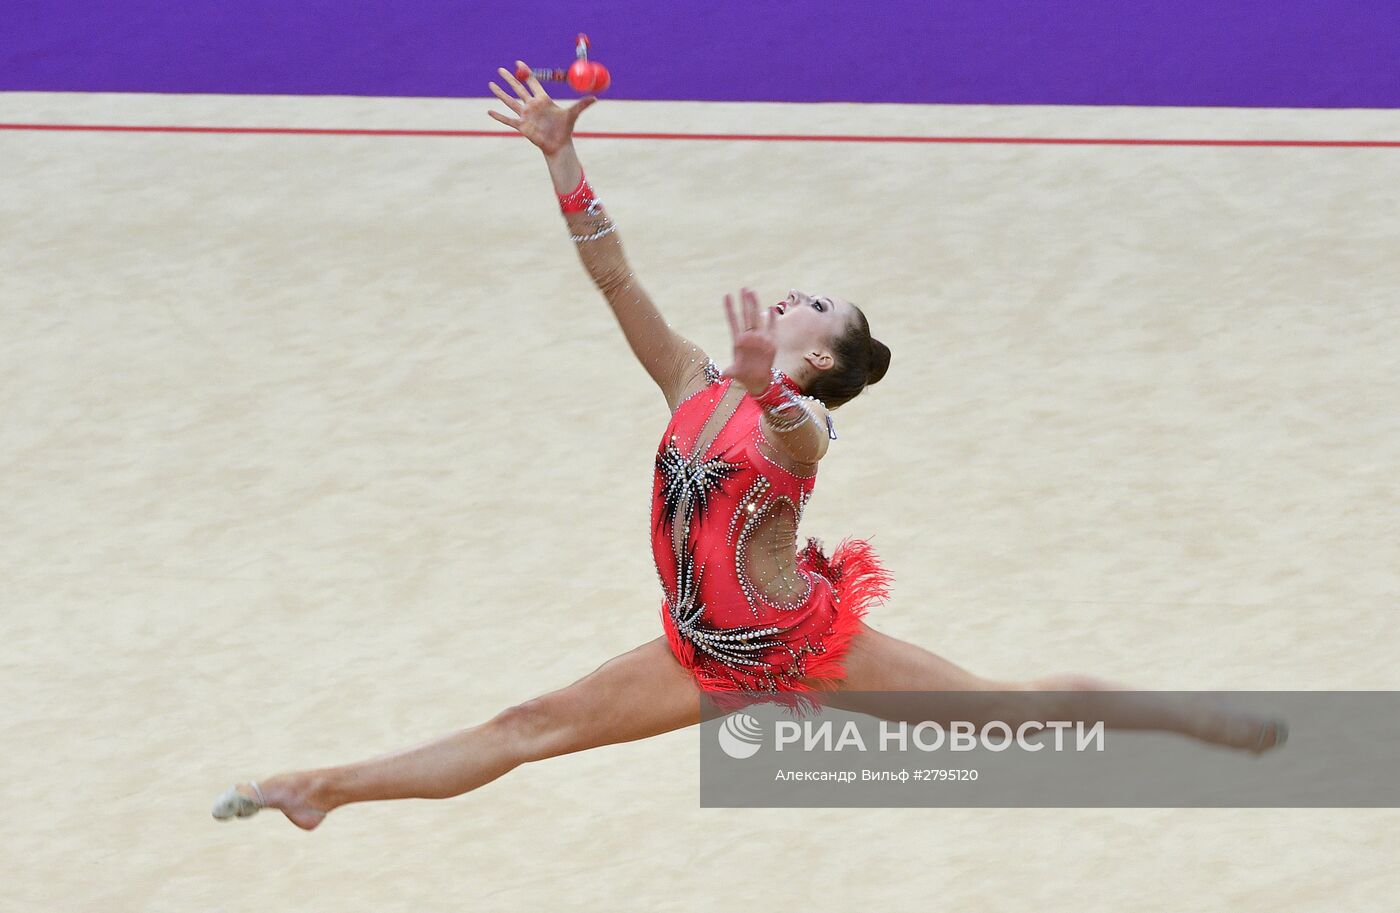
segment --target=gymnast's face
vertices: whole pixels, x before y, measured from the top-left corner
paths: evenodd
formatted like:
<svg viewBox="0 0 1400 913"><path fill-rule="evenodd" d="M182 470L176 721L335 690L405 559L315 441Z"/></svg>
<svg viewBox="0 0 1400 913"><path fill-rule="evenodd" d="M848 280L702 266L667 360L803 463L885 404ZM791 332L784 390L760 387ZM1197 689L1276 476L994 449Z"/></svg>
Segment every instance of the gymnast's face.
<svg viewBox="0 0 1400 913"><path fill-rule="evenodd" d="M819 293L806 293L792 289L786 299L773 306L776 316L774 332L778 353L777 362L790 364L803 363L818 371L829 369L834 364L833 351L834 341L844 333L855 313L853 305L848 301Z"/></svg>

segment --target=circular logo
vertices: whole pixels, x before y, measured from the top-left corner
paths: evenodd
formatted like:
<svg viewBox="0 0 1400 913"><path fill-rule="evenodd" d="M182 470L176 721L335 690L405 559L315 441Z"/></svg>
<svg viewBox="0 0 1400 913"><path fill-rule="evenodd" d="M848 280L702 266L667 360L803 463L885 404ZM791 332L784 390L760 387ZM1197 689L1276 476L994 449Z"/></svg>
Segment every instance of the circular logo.
<svg viewBox="0 0 1400 913"><path fill-rule="evenodd" d="M747 713L736 712L729 715L718 729L718 741L723 751L733 759L746 759L757 753L761 744L762 727L756 719Z"/></svg>

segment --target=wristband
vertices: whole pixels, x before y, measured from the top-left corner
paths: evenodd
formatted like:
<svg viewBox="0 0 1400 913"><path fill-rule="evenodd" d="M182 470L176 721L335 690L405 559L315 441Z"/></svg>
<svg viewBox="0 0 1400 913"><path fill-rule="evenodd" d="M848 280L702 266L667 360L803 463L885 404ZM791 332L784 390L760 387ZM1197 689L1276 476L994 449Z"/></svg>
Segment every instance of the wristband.
<svg viewBox="0 0 1400 913"><path fill-rule="evenodd" d="M815 415L803 400L811 399L802 395L795 382L776 369L772 370L773 381L769 387L754 397L769 418L769 427L776 432L782 433L796 429L809 420L815 421ZM832 419L829 413L826 418L827 434L834 441L837 437Z"/></svg>
<svg viewBox="0 0 1400 913"><path fill-rule="evenodd" d="M779 409L790 408L799 404L798 394L793 388L796 384L784 374L775 368L771 372L772 380L769 386L760 393L753 396L758 403L766 408L773 409Z"/></svg>
<svg viewBox="0 0 1400 913"><path fill-rule="evenodd" d="M580 181L573 191L567 194L559 194L558 199L562 213L576 213L589 211L598 200L587 180L586 175L581 173Z"/></svg>
<svg viewBox="0 0 1400 913"><path fill-rule="evenodd" d="M784 432L795 429L813 416L800 397L789 385L794 383L774 368L772 384L754 398L763 409L770 419L770 425L775 431Z"/></svg>

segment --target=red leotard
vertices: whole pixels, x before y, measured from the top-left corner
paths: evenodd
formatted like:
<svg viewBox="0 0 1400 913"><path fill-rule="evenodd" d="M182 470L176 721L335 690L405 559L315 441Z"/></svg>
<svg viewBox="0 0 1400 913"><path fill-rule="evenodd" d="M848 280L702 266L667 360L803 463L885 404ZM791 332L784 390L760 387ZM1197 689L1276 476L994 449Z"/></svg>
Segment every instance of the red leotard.
<svg viewBox="0 0 1400 913"><path fill-rule="evenodd" d="M762 407L709 361L706 370L707 385L675 408L656 455L652 516L653 555L665 596L661 613L672 651L706 691L804 692L814 683L843 677L844 652L870 602L886 597L889 580L866 541L846 539L828 561L815 538L797 551L797 525L816 480L786 470L760 449ZM753 565L788 567L789 601L770 601L761 582L750 578ZM757 542L766 550L786 550L786 556L753 553ZM796 384L784 377L783 383L800 394ZM796 578L791 575L794 554Z"/></svg>
<svg viewBox="0 0 1400 913"><path fill-rule="evenodd" d="M734 692L769 692L768 699L805 709L811 704L797 694L843 676L845 650L870 602L885 597L889 581L866 541L848 538L827 560L816 539L797 549L797 523L813 487L815 477L802 477L780 466L762 431L763 407L706 359L705 386L676 407L656 455L652 519L653 553L665 597L662 614L672 652L707 692L728 692L737 704L750 702ZM629 268L614 224L582 175L573 192L560 195L561 208L583 265L610 305L638 357L664 391L686 387L702 350L672 331ZM779 420L783 426L797 415L789 411ZM795 395L798 386L783 379Z"/></svg>

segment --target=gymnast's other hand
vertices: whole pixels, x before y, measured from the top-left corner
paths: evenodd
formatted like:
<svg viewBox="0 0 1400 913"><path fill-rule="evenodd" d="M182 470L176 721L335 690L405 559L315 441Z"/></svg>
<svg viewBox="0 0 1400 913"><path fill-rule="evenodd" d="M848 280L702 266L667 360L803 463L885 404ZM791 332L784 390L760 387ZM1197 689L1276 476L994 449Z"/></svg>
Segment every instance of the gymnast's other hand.
<svg viewBox="0 0 1400 913"><path fill-rule="evenodd" d="M494 82L489 84L492 91L517 117L511 117L494 110L487 111L492 118L514 129L526 137L547 156L554 155L571 143L575 123L581 113L598 100L595 96L587 96L567 108L560 107L547 93L539 81L532 74L523 86L515 75L504 68L498 68L499 75L514 91L514 97ZM517 61L517 68L528 69L523 61Z"/></svg>
<svg viewBox="0 0 1400 913"><path fill-rule="evenodd" d="M741 314L736 314L731 296L725 295L724 304L733 340L734 362L721 373L737 380L753 395L759 395L772 384L772 369L776 351L774 332L775 315L772 309L760 310L756 295L752 290L744 288L741 297Z"/></svg>

